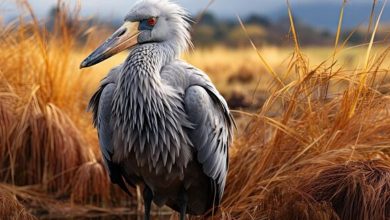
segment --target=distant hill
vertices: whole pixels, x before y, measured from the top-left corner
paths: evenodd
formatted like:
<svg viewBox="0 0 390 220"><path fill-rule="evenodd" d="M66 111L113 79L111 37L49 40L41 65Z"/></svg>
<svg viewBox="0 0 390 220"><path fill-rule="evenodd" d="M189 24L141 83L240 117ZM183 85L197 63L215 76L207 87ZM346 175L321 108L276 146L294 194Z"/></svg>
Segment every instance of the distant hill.
<svg viewBox="0 0 390 220"><path fill-rule="evenodd" d="M312 2L308 3L292 4L293 14L296 20L301 22L318 28L325 29L332 31L336 31L338 22L341 5L341 0L340 3L328 3ZM345 9L345 13L343 25L344 29L351 29L356 27L360 24L367 24L369 19L370 11L371 13L372 1L367 0L367 3L354 3L353 1L349 1ZM274 20L278 20L287 16L287 9L285 5L284 7L277 9L274 13L270 13L268 16ZM388 4L385 9L381 21L385 23L390 22L390 4ZM378 15L382 6L382 2L376 6L376 11Z"/></svg>

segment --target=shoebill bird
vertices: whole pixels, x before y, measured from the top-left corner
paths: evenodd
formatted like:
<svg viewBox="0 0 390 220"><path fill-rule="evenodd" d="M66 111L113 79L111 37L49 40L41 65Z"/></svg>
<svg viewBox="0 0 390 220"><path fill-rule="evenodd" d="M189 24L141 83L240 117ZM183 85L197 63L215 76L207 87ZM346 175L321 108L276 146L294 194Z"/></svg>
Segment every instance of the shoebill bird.
<svg viewBox="0 0 390 220"><path fill-rule="evenodd" d="M129 193L127 186L139 186L143 191L145 219L150 219L151 202L159 206L166 205L180 213L180 219L185 219L185 214L200 215L208 213L218 206L223 195L228 167L228 148L232 141L234 122L226 102L204 72L179 59L181 53L191 46L188 16L184 9L168 0L141 0L135 4L125 18L122 26L87 58L81 64L81 68L92 66L126 49L131 49L127 58L121 65L111 70L101 83L100 87L91 99L89 107L93 112L94 123L97 128L100 146L106 167L112 182L119 185L125 192Z"/></svg>

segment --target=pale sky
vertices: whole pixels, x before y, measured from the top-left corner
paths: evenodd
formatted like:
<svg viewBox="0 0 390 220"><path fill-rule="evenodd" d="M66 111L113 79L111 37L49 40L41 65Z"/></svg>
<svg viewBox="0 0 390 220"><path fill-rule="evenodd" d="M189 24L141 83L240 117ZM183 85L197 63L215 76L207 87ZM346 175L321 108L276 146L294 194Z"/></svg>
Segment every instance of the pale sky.
<svg viewBox="0 0 390 220"><path fill-rule="evenodd" d="M215 0L211 7L209 9L219 16L226 17L231 17L237 14L244 16L250 13L268 14L286 4L286 0ZM119 18L125 15L135 1L136 0L79 0L82 7L81 14L85 16L95 16L109 18ZM57 4L57 0L29 0L36 14L40 17L46 16L50 8ZM206 7L206 6L210 0L175 0L180 4L189 10L193 14L197 13ZM17 0L0 0L0 16L8 18L7 17L18 15L13 3ZM289 0L292 5L301 3L314 2L318 3L329 2L340 3L341 5L342 0ZM63 2L74 4L78 0L64 0ZM372 0L348 0L351 2L366 2Z"/></svg>

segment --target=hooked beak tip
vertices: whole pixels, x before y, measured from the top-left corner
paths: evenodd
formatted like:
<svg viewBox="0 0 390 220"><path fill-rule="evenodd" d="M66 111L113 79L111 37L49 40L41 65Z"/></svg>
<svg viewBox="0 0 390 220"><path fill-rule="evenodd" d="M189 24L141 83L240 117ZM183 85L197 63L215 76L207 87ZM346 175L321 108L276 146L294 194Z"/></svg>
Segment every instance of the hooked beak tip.
<svg viewBox="0 0 390 220"><path fill-rule="evenodd" d="M87 60L85 60L81 63L79 68L82 69L88 67L89 67Z"/></svg>

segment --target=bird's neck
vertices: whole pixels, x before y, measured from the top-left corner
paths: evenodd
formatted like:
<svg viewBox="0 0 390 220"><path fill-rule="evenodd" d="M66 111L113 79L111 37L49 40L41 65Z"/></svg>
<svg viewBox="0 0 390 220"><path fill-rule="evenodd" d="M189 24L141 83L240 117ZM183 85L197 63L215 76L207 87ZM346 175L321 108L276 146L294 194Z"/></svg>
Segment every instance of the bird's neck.
<svg viewBox="0 0 390 220"><path fill-rule="evenodd" d="M122 68L114 100L114 109L119 119L133 119L128 121L126 126L130 126L135 129L141 129L147 122L143 120L146 116L164 114L165 109L157 107L165 106L167 100L169 100L169 89L162 83L160 73L162 68L174 58L169 56L169 52L165 51L154 44L145 44L137 47L131 52L122 67ZM139 119L139 121L134 119Z"/></svg>
<svg viewBox="0 0 390 220"><path fill-rule="evenodd" d="M152 89L154 88L158 88L161 81L160 74L161 70L164 66L172 61L175 57L175 52L168 47L164 47L163 45L155 44L144 44L138 46L130 53L123 66L121 77L124 85L130 83L134 86L148 86L142 83L148 82L154 84Z"/></svg>

